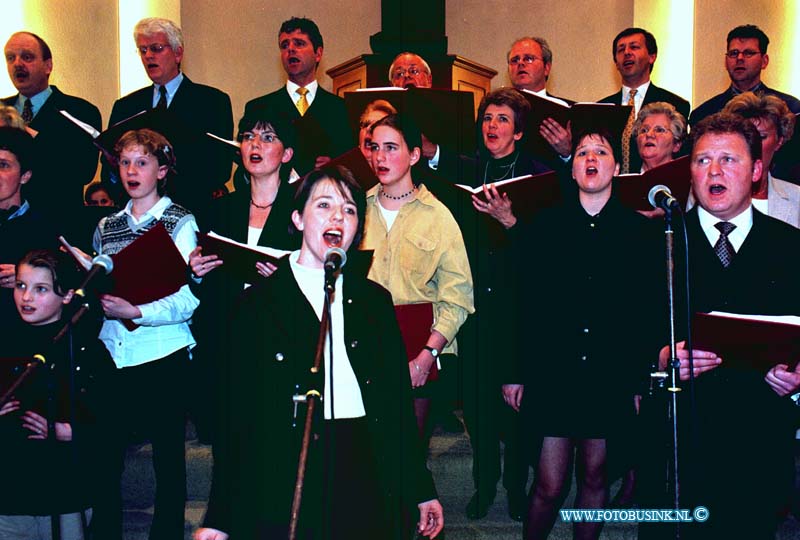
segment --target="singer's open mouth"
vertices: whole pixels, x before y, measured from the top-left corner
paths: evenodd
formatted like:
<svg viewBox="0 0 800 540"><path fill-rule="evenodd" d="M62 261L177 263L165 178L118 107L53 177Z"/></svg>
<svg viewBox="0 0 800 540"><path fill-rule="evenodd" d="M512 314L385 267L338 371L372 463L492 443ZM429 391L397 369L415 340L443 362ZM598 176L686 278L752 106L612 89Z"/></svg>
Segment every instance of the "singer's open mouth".
<svg viewBox="0 0 800 540"><path fill-rule="evenodd" d="M326 243L331 247L337 247L341 244L342 240L342 231L337 229L326 230L323 234L323 238Z"/></svg>

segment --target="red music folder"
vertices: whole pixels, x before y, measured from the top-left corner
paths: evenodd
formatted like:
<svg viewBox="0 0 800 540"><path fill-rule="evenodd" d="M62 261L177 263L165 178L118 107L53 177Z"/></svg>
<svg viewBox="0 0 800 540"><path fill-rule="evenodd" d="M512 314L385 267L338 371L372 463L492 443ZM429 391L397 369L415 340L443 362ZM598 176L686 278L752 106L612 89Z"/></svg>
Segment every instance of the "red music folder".
<svg viewBox="0 0 800 540"><path fill-rule="evenodd" d="M562 195L557 173L552 171L541 174L521 176L493 183L499 193L507 193L512 203L512 209L516 216L529 216L542 209L554 206L561 202ZM462 184L454 184L459 188L477 196L485 202L486 198L483 193L483 186L473 187Z"/></svg>
<svg viewBox="0 0 800 540"><path fill-rule="evenodd" d="M730 368L761 371L765 373L776 364L783 363L794 369L800 359L800 320L796 317L774 317L714 312L710 313L696 313L693 318L692 331L694 349L712 351L722 358L724 366Z"/></svg>
<svg viewBox="0 0 800 540"><path fill-rule="evenodd" d="M409 362L413 360L426 345L433 325L433 303L420 303L416 304L394 305L397 320L405 346ZM433 362L427 381L434 381L438 379L438 370L437 361Z"/></svg>
<svg viewBox="0 0 800 540"><path fill-rule="evenodd" d="M134 305L139 305L149 303L174 293L187 283L187 265L162 223L157 224L118 253L112 256L114 267L112 272L113 286L110 294L123 298ZM123 324L131 331L139 326L129 320L122 320Z"/></svg>
<svg viewBox="0 0 800 540"><path fill-rule="evenodd" d="M246 283L255 283L260 277L255 267L257 262L269 262L277 265L279 259L290 252L262 246L249 246L210 231L209 233L197 233L198 244L203 248L203 256L215 254L225 263L218 270L224 271Z"/></svg>
<svg viewBox="0 0 800 540"><path fill-rule="evenodd" d="M635 210L653 210L648 200L648 195L651 188L656 185L663 185L669 188L674 198L678 200L684 209L687 203L691 185L690 156L684 156L642 173L620 175L614 178L614 186L615 194L623 205Z"/></svg>

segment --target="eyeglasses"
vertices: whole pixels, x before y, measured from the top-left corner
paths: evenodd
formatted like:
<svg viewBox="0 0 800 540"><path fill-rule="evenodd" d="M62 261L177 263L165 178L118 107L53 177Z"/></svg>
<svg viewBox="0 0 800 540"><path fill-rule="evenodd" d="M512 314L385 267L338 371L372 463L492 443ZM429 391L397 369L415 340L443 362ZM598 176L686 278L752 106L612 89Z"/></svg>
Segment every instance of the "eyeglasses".
<svg viewBox="0 0 800 540"><path fill-rule="evenodd" d="M726 52L725 54L728 58L733 59L737 59L740 54L744 56L745 59L749 59L753 57L758 54L762 53L759 51L749 49L743 50L733 49Z"/></svg>
<svg viewBox="0 0 800 540"><path fill-rule="evenodd" d="M509 59L508 62L509 65L514 66L521 64L527 64L529 65L540 59L540 58L534 55L525 55L521 57L519 56L515 56Z"/></svg>
<svg viewBox="0 0 800 540"><path fill-rule="evenodd" d="M147 54L148 50L154 54L160 53L166 48L170 48L169 44L153 43L149 45L144 45L137 47L137 51L139 55L144 56Z"/></svg>
<svg viewBox="0 0 800 540"><path fill-rule="evenodd" d="M425 72L420 69L416 67L411 67L406 70L401 68L394 71L392 75L392 79L399 79L404 78L408 75L413 77Z"/></svg>
<svg viewBox="0 0 800 540"><path fill-rule="evenodd" d="M267 132L263 131L258 133L251 132L244 132L241 136L242 142L253 142L257 137L261 142L268 143L273 143L279 140L276 134L271 132Z"/></svg>
<svg viewBox="0 0 800 540"><path fill-rule="evenodd" d="M662 135L670 133L668 129L659 125L651 127L645 126L640 127L637 133L639 135L647 135L651 131L656 135Z"/></svg>

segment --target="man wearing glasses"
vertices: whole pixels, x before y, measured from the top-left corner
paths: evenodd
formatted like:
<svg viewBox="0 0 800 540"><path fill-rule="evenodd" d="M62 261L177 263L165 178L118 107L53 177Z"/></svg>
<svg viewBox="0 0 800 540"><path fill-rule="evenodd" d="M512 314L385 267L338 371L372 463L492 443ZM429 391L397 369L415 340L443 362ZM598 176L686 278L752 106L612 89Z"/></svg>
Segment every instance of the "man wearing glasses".
<svg viewBox="0 0 800 540"><path fill-rule="evenodd" d="M10 37L4 48L4 52L9 76L18 94L2 100L3 105L15 107L25 121L30 130L37 132L35 140L36 154L49 157L37 161L32 181L25 185L25 198L41 210L55 216L65 216L83 205L83 186L93 180L97 167L98 153L88 137L82 136L58 110L65 110L82 121L100 129L101 117L97 107L83 99L65 94L48 82L53 66L51 49L41 37L29 32L17 32Z"/></svg>
<svg viewBox="0 0 800 540"><path fill-rule="evenodd" d="M630 139L633 135L630 129L634 120L643 106L653 102L666 102L671 104L685 117L689 115L690 105L688 101L677 95L653 84L650 79L653 67L657 57L657 43L654 35L643 28L626 28L615 37L612 47L612 57L622 80L621 90L598 101L600 102L634 106L634 113L623 135L621 172L639 171L642 163L634 140ZM629 150L626 157L626 145Z"/></svg>
<svg viewBox="0 0 800 540"><path fill-rule="evenodd" d="M203 134L209 132L229 140L233 134L233 121L231 102L227 94L215 88L193 82L180 70L184 51L182 30L172 21L160 18L147 18L138 22L134 29L134 40L144 68L153 85L138 90L117 100L114 104L109 121L110 126L143 111L156 108L166 110L182 128L165 134L175 149L178 173L169 190L174 201L186 207L196 214L202 214L214 195L221 195L226 191L225 184L230 177L231 161L222 146L214 143ZM104 180L115 176L110 167L104 167ZM158 126L150 126L158 131Z"/></svg>
<svg viewBox="0 0 800 540"><path fill-rule="evenodd" d="M769 37L756 25L743 25L734 28L727 34L727 49L724 56L725 66L731 80L731 85L723 92L711 98L692 111L689 122L692 127L708 116L721 111L732 98L744 92L753 92L759 95L774 95L784 101L792 113L800 114L800 101L795 97L768 87L761 79L761 73L769 65L769 56L767 52ZM774 177L796 182L800 179L800 137L793 137L776 153L773 159L771 171Z"/></svg>
<svg viewBox="0 0 800 540"><path fill-rule="evenodd" d="M800 101L795 97L767 87L761 79L761 72L769 65L769 56L767 52L769 38L761 29L754 25L742 25L731 30L727 36L727 49L725 53L725 66L731 80L729 88L700 105L691 114L689 123L693 126L704 118L722 110L727 103L735 96L748 91L763 95L774 95L786 102L790 110L795 114L800 113Z"/></svg>
<svg viewBox="0 0 800 540"><path fill-rule="evenodd" d="M564 105L573 103L568 100L554 96L546 91L546 85L552 66L552 52L546 40L540 37L523 37L516 40L512 45L507 55L508 73L513 86L520 91L524 90L555 101ZM565 159L570 155L571 145L571 133L568 126L563 126L552 119L546 119L539 127L539 132L558 155ZM552 161L552 156L541 156L545 159Z"/></svg>

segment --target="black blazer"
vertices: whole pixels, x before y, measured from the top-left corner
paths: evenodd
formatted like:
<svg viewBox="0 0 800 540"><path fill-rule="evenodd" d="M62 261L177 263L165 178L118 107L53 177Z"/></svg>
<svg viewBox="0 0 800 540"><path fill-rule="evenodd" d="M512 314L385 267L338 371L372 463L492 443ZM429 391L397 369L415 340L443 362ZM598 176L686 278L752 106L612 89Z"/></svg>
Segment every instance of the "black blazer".
<svg viewBox="0 0 800 540"><path fill-rule="evenodd" d="M83 99L65 94L51 84L52 93L32 120L30 127L39 132L34 140L37 159L34 164L32 178L23 188L23 194L39 209L65 219L78 207L83 205L83 186L92 181L97 170L98 152L90 136L64 117L59 111L63 109L78 119L100 130L102 125L100 112L97 107ZM14 106L19 96L15 95L2 100L4 105Z"/></svg>
<svg viewBox="0 0 800 540"><path fill-rule="evenodd" d="M174 201L184 206L202 217L202 210L210 202L212 192L222 188L230 176L232 164L231 156L225 148L205 136L206 131L230 140L233 135L233 118L230 98L227 94L213 87L195 83L184 74L184 78L167 109L191 132L178 140L170 140L175 150L177 174L167 189ZM142 111L152 109L153 84L118 99L113 106L109 122L110 126ZM106 181L112 176L110 168L104 159L103 177Z"/></svg>
<svg viewBox="0 0 800 540"><path fill-rule="evenodd" d="M681 97L669 91L656 86L651 82L645 95L642 106L655 102L666 102L671 104L688 120L690 109L690 103ZM639 154L635 136L632 135L631 141L630 172L639 172L642 164L642 160ZM616 93L599 100L600 103L606 103L621 104L622 96L622 88Z"/></svg>
<svg viewBox="0 0 800 540"><path fill-rule="evenodd" d="M703 529L703 537L756 537L754 533L738 534L739 526L769 526L768 522L782 505L793 478L793 447L797 410L790 398L778 396L764 381L764 373L726 368L724 357L722 366L698 377L695 384L698 452L683 469L682 478L695 479L681 488L685 504L702 503L718 516L714 525L727 528L729 534L706 536L707 529ZM690 247L692 310L705 312L713 310L753 314L800 315L800 285L796 273L800 259L800 230L753 210L753 227L728 268L723 268L700 225L697 210L692 210L685 218ZM684 422L690 418L689 392L680 392ZM735 518L746 511L754 513L745 523ZM692 435L683 438L685 450L691 448ZM676 239L676 253L682 253L683 242ZM731 444L731 433L736 433L736 442ZM675 298L682 303L683 295L679 293ZM731 473L735 469L735 490ZM675 281L679 288L682 281L680 277ZM677 276L683 276L679 264Z"/></svg>
<svg viewBox="0 0 800 540"><path fill-rule="evenodd" d="M298 139L294 152L292 164L297 172L302 175L313 169L316 157L323 155L335 157L353 148L355 141L350 127L344 100L319 86L315 98L303 118L299 113L284 85L272 93L254 99L245 104L244 117L264 113L282 115L286 120L296 123L302 118L308 120L314 119L321 130L321 134L315 125L311 130L318 135L314 137L302 137L302 127L298 131Z"/></svg>
<svg viewBox="0 0 800 540"><path fill-rule="evenodd" d="M204 525L231 533L233 538L253 538L252 530L261 522L279 526L288 523L304 416L302 406L297 421L293 419L292 395L311 388L309 369L313 360L319 321L295 280L287 259L283 258L275 274L248 290L234 318L234 346L229 357L230 375L225 381L229 390L222 409L228 411L225 431L215 448L214 478ZM413 415L410 381L404 347L396 321L390 293L365 278L372 253L351 251L343 285L344 333L349 360L359 384L368 421L370 443L377 461L378 480L392 516L399 520L401 507L411 510L416 504L437 497L432 478L423 461ZM309 467L306 477L307 487L317 479L325 437L311 446ZM308 522L314 490L308 489L299 525ZM400 526L388 528L386 538L399 538Z"/></svg>

